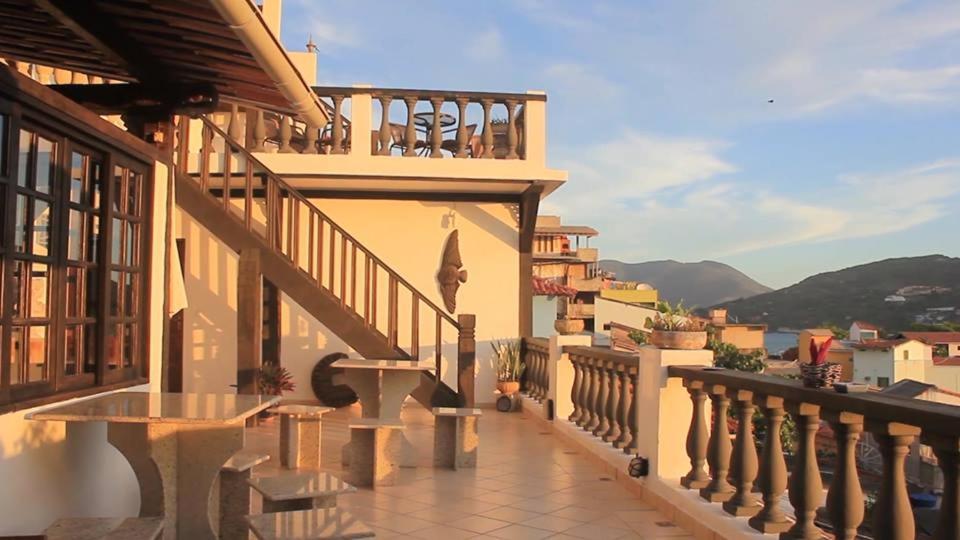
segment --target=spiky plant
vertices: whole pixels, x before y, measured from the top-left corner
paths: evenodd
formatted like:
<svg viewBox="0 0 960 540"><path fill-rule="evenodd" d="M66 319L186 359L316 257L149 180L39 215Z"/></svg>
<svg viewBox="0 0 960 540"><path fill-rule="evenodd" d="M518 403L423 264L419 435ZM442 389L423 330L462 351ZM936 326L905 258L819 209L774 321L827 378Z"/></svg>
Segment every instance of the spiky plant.
<svg viewBox="0 0 960 540"><path fill-rule="evenodd" d="M519 340L499 340L491 343L493 351L497 358L497 373L498 381L505 382L515 382L520 380L526 366L522 360L521 353L521 345Z"/></svg>

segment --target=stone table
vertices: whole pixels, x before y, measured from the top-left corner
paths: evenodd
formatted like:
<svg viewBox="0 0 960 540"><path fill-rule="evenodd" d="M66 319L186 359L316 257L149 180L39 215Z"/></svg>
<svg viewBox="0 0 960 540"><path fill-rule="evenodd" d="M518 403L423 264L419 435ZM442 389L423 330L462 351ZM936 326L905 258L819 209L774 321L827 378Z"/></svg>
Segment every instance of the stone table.
<svg viewBox="0 0 960 540"><path fill-rule="evenodd" d="M435 419L434 444L434 466L456 469L465 468L475 468L477 463L477 455L479 444L478 421L483 412L476 408L454 408L441 407L432 409Z"/></svg>
<svg viewBox="0 0 960 540"><path fill-rule="evenodd" d="M275 407L270 411L280 416L280 461L282 467L291 469L304 468L318 469L321 464L321 441L322 432L321 419L323 415L334 410L330 407L288 404Z"/></svg>
<svg viewBox="0 0 960 540"><path fill-rule="evenodd" d="M254 395L117 392L50 408L29 414L27 418L38 421L107 422L107 440L120 451L130 464L139 483L141 499L140 517L164 516L164 539L216 539L215 526L211 518L210 493L223 465L243 447L245 419L279 402L279 397Z"/></svg>
<svg viewBox="0 0 960 540"><path fill-rule="evenodd" d="M385 420L399 419L401 407L407 396L420 384L422 372L435 370L435 365L416 361L353 359L342 359L331 364L331 368L342 368L345 372L334 376L334 383L349 385L357 394L362 406L362 417L367 418L375 418Z"/></svg>

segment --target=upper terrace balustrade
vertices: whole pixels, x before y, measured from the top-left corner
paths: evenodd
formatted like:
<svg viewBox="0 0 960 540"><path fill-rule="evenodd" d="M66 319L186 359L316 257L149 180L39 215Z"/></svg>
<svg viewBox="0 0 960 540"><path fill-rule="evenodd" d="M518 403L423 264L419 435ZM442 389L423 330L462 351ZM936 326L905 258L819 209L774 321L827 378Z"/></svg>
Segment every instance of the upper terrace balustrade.
<svg viewBox="0 0 960 540"><path fill-rule="evenodd" d="M225 128L236 123L243 128L232 131L242 137L247 149L256 152L315 154L354 154L407 157L501 159L512 160L543 159L545 126L544 117L545 94L537 92L519 94L392 89L378 89L360 85L353 87L314 87L315 92L329 105L331 120L326 126L311 126L297 118L253 108L234 109L222 119Z"/></svg>
<svg viewBox="0 0 960 540"><path fill-rule="evenodd" d="M639 355L592 347L568 346L552 352L546 340L525 339L525 360L528 365L527 394L536 401L555 400L556 422L572 423L617 448L626 448L628 453L657 452L661 461L676 461L674 456L663 456L685 446L690 465L687 474L659 480L699 492L703 505L720 502L728 515L749 517L749 527L765 533L782 533L784 538L820 538L818 510L825 502L825 514L837 538L854 539L865 515L866 505L857 464L857 445L863 430L872 434L878 445L883 462L870 529L876 539L914 539L915 525L904 468L906 457L915 438L932 447L945 481L934 538L960 538L960 408L943 404L893 397L876 393L846 394L805 388L797 381L771 376L695 366L660 365L656 353L685 353L644 348ZM692 405L685 445L675 440L661 440L665 432L662 423L684 413L670 380L681 380ZM823 420L831 426L837 450L824 466L832 472L825 501L815 438ZM780 434L787 413L791 414L799 432L789 472ZM762 413L763 441L754 441L753 418L755 409ZM659 430L655 450L636 446L636 439L651 440L650 429ZM789 520L783 495L787 494L795 515ZM651 410L652 404L670 409L666 412ZM693 509L694 515L706 516L709 512ZM704 406L709 398L712 410Z"/></svg>

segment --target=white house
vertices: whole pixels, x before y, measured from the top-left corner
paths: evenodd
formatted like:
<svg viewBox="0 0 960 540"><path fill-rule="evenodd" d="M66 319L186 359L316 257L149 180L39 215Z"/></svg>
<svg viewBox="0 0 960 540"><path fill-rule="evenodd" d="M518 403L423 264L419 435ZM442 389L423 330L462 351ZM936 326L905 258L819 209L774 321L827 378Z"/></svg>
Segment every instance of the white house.
<svg viewBox="0 0 960 540"><path fill-rule="evenodd" d="M849 339L853 341L864 341L879 339L879 327L870 323L862 321L854 321L851 325L849 331Z"/></svg>
<svg viewBox="0 0 960 540"><path fill-rule="evenodd" d="M932 360L932 348L921 341L909 339L897 339L895 340L876 340L854 343L853 370L853 382L860 382L883 388L904 379L911 379L925 383L927 369Z"/></svg>

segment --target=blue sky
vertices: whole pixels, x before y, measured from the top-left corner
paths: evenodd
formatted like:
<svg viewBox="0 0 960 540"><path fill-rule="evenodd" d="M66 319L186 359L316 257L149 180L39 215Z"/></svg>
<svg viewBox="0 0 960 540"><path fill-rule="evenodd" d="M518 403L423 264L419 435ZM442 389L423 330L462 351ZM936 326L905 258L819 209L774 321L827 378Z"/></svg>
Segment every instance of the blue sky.
<svg viewBox="0 0 960 540"><path fill-rule="evenodd" d="M727 1L693 0L600 2L521 0L473 2L423 1L414 2L286 0L282 39L291 50L301 50L309 33L320 47L318 74L321 84L344 85L362 82L378 86L503 91L545 90L548 94L549 165L570 171L569 183L546 200L541 212L560 213L568 223L595 225L602 256L633 262L662 259L723 261L774 287L789 285L809 275L884 258L935 253L960 256L960 2L879 0Z"/></svg>

